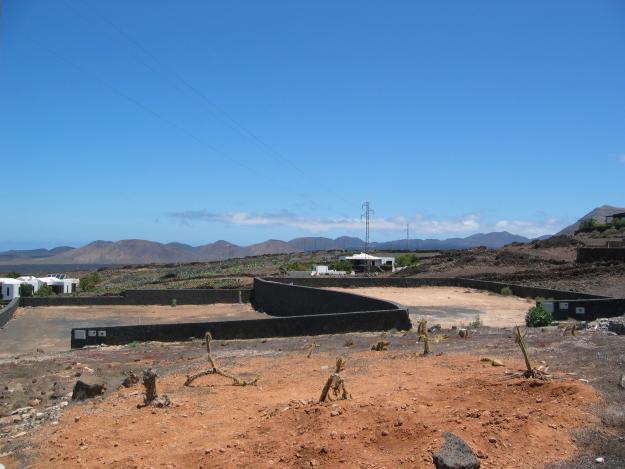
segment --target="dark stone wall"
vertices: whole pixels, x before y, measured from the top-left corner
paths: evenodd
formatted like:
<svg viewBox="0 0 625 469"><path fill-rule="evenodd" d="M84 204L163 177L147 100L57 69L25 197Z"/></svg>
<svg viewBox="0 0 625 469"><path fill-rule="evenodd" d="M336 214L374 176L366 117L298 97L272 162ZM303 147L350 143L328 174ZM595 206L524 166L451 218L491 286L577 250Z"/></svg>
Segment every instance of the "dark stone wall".
<svg viewBox="0 0 625 469"><path fill-rule="evenodd" d="M250 302L251 289L195 289L159 290L156 289L152 290L128 290L122 293L128 304L144 305L151 304L170 304L172 299L175 299L178 305L193 304L235 303L238 303L240 298L242 302Z"/></svg>
<svg viewBox="0 0 625 469"><path fill-rule="evenodd" d="M572 318L579 320L592 321L601 317L613 317L620 316L625 314L625 299L604 298L606 299L578 299L562 301L540 301L539 303L552 312L554 319L559 320L565 320Z"/></svg>
<svg viewBox="0 0 625 469"><path fill-rule="evenodd" d="M456 278L413 278L391 277L354 277L350 276L338 277L328 277L321 276L317 277L294 278L286 277L268 277L263 279L275 282L320 288L337 287L345 288L354 287L362 288L365 287L410 287L433 286L457 286Z"/></svg>
<svg viewBox="0 0 625 469"><path fill-rule="evenodd" d="M513 284L504 282L497 282L471 279L457 278L457 286L484 290L499 293L500 293L503 287L509 287L513 295L525 298L535 298L540 297L558 299L592 299L607 298L600 296L578 292L559 290Z"/></svg>
<svg viewBox="0 0 625 469"><path fill-rule="evenodd" d="M251 289L236 290L232 289L197 289L155 290L128 290L123 292L121 296L94 296L90 297L74 296L27 297L20 300L20 306L68 306L91 305L169 305L172 299L176 299L176 303L180 305L226 303L238 303L240 298L242 302L250 302Z"/></svg>
<svg viewBox="0 0 625 469"><path fill-rule="evenodd" d="M316 335L368 331L380 331L392 329L405 330L412 328L406 309L395 309L386 311L356 312L352 313L283 317L267 319L227 321L198 323L166 324L111 327L76 328L72 329L71 347L76 348L98 344L121 345L136 341L184 341L193 338L202 338L208 330L216 340L226 340ZM83 331L85 339L77 339L77 331Z"/></svg>
<svg viewBox="0 0 625 469"><path fill-rule="evenodd" d="M0 328L4 326L14 315L20 303L19 298L15 298L4 307L0 309Z"/></svg>
<svg viewBox="0 0 625 469"><path fill-rule="evenodd" d="M256 310L264 312L273 316L297 316L327 314L336 314L363 311L388 310L399 309L399 306L391 302L350 293L339 292L297 285L293 285L255 278L252 302Z"/></svg>
<svg viewBox="0 0 625 469"><path fill-rule="evenodd" d="M274 282L322 288L333 287L407 287L440 286L460 287L477 289L500 293L503 287L511 288L512 294L519 297L532 298L541 297L559 299L600 298L606 298L600 296L583 293L549 289L519 285L510 283L460 278L397 278L393 277L371 278L346 276L342 277L278 278L265 278Z"/></svg>
<svg viewBox="0 0 625 469"><path fill-rule="evenodd" d="M577 249L577 262L584 263L608 260L612 260L625 261L625 248L613 247L581 247Z"/></svg>
<svg viewBox="0 0 625 469"><path fill-rule="evenodd" d="M336 292L255 279L254 286L253 303L256 309L277 317L269 319L264 319L194 323L82 328L73 329L71 341L73 348L104 343L109 344L124 344L134 341L179 341L202 337L209 330L214 338L223 340L315 335L367 331L377 331L393 329L402 330L410 329L411 325L407 310L391 302L348 293Z"/></svg>

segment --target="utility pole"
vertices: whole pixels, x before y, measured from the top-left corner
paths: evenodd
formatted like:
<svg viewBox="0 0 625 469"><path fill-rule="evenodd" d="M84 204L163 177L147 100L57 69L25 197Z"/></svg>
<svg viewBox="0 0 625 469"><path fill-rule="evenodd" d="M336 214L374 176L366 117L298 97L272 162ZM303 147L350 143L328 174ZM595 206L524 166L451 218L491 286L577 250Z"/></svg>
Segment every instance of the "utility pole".
<svg viewBox="0 0 625 469"><path fill-rule="evenodd" d="M367 201L362 204L363 211L361 215L361 221L364 217L366 222L365 246L364 252L367 253L370 240L370 214L374 213L374 210L370 207L370 203Z"/></svg>
<svg viewBox="0 0 625 469"><path fill-rule="evenodd" d="M406 224L406 250L410 251L409 240L409 224Z"/></svg>

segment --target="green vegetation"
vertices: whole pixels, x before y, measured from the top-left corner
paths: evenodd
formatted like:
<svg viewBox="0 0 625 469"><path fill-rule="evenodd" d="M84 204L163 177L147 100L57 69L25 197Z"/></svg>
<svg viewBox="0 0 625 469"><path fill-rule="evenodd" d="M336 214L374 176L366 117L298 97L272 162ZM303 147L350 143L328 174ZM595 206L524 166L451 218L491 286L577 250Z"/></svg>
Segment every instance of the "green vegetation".
<svg viewBox="0 0 625 469"><path fill-rule="evenodd" d="M596 236L604 232L609 231L609 233L604 234L611 235L618 234L619 230L625 226L625 218L613 218L610 223L601 223L594 218L590 218L582 221L578 230L578 231L583 232L590 233Z"/></svg>
<svg viewBox="0 0 625 469"><path fill-rule="evenodd" d="M93 272L82 278L81 277L79 284L81 291L93 291L95 288L99 280L97 273Z"/></svg>
<svg viewBox="0 0 625 469"><path fill-rule="evenodd" d="M548 326L552 323L553 319L551 312L545 309L542 304L537 304L537 305L529 309L526 315L526 319L525 319L527 327L543 327Z"/></svg>
<svg viewBox="0 0 625 469"><path fill-rule="evenodd" d="M329 268L333 270L340 271L344 271L348 273L352 272L353 268L351 261L345 260L341 260L329 264Z"/></svg>
<svg viewBox="0 0 625 469"><path fill-rule="evenodd" d="M311 271L314 264L313 262L299 261L295 261L297 262L292 262L287 264L285 268L285 270L290 271Z"/></svg>
<svg viewBox="0 0 625 469"><path fill-rule="evenodd" d="M11 278L16 279L21 276L21 274L17 272L13 271L3 274L2 276L6 278Z"/></svg>
<svg viewBox="0 0 625 469"><path fill-rule="evenodd" d="M481 320L480 314L478 313L473 321L469 323L468 327L472 329L477 329L483 326L483 322Z"/></svg>
<svg viewBox="0 0 625 469"><path fill-rule="evenodd" d="M598 227L599 226L600 226L599 222L594 218L588 218L590 219L583 220L581 224L579 229L582 231L592 231Z"/></svg>
<svg viewBox="0 0 625 469"><path fill-rule="evenodd" d="M170 301L170 306L172 307L176 307L177 304L177 300L174 298L173 297Z"/></svg>
<svg viewBox="0 0 625 469"><path fill-rule="evenodd" d="M500 294L504 296L508 296L512 295L512 291L511 288L506 286L501 289Z"/></svg>
<svg viewBox="0 0 625 469"><path fill-rule="evenodd" d="M420 260L416 254L412 253L409 253L400 255L396 259L396 266L401 267L406 267L415 266L419 264Z"/></svg>
<svg viewBox="0 0 625 469"><path fill-rule="evenodd" d="M32 297L34 292L34 288L33 285L25 283L26 284L21 284L19 289L19 293L21 297Z"/></svg>
<svg viewBox="0 0 625 469"><path fill-rule="evenodd" d="M37 291L34 296L42 297L54 295L55 294L53 290L49 285L45 284L42 284Z"/></svg>

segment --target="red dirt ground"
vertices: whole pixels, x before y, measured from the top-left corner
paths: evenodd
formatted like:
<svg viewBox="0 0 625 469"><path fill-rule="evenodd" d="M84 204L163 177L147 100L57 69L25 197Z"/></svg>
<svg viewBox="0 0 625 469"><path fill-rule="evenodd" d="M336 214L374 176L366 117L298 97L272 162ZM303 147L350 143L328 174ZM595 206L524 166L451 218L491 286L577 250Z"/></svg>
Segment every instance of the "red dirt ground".
<svg viewBox="0 0 625 469"><path fill-rule="evenodd" d="M159 393L168 394L175 407L160 409L136 407L142 400L142 386L121 390L104 398L69 407L56 427L46 423L34 440L39 451L35 467L98 467L131 468L320 467L433 467L432 454L443 442L442 432L451 431L462 437L481 457L482 468L538 468L573 456L576 448L570 431L583 425L593 427L599 423L589 408L600 399L590 386L568 379L540 382L521 379L504 379L506 369L515 370L522 367L520 362L506 362L507 367L495 367L480 361L480 356L455 353L439 356L417 357L412 353L391 351L384 352L357 352L349 355L343 376L354 399L323 404L316 403L324 382L333 370L336 355L315 352L309 360L303 353L283 353L275 357L247 357L237 360L228 370L248 377L259 371L262 376L257 386L235 387L222 377L210 376L198 379L191 387L182 387L186 376L173 374L159 380Z"/></svg>

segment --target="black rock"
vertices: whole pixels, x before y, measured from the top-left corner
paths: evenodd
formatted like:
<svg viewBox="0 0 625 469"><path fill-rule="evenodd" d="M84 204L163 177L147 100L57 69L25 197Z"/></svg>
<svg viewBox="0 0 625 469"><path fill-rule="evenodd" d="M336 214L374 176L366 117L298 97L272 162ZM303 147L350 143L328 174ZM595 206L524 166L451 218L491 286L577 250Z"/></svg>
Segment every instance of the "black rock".
<svg viewBox="0 0 625 469"><path fill-rule="evenodd" d="M72 400L83 400L95 397L100 395L104 393L105 388L104 384L100 383L94 383L90 384L85 382L81 380L78 380L74 387L72 396Z"/></svg>
<svg viewBox="0 0 625 469"><path fill-rule="evenodd" d="M608 322L607 328L609 332L612 332L618 335L625 335L625 316L611 318Z"/></svg>
<svg viewBox="0 0 625 469"><path fill-rule="evenodd" d="M437 469L479 469L480 463L470 446L463 440L454 434L449 432L444 433L445 441L443 445L433 456L434 463Z"/></svg>

